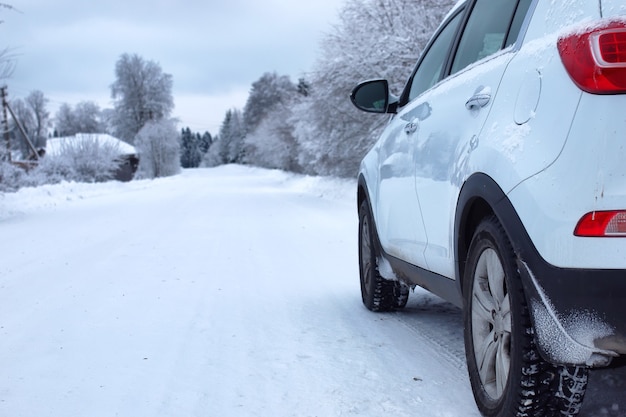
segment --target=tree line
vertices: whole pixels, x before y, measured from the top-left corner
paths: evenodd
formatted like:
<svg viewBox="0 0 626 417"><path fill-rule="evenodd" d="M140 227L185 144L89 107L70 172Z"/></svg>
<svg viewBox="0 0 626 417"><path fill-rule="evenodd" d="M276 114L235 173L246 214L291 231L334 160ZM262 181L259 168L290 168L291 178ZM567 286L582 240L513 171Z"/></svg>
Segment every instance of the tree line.
<svg viewBox="0 0 626 417"><path fill-rule="evenodd" d="M140 154L140 176L151 177L176 174L180 168L209 167L231 163L245 164L309 174L351 177L356 174L360 160L372 145L385 123L386 117L378 115L366 115L353 108L347 96L357 82L374 78L388 78L392 91L399 92L436 26L454 4L454 0L346 0L339 12L338 23L321 40L319 56L312 70L296 82L275 72L267 72L252 84L244 109L227 110L217 135L213 136L208 132L192 132L188 127L178 131L171 115L174 105L172 93L172 76L163 72L159 64L135 54L122 54L115 66L115 80L111 86L112 109L100 109L97 104L87 101L74 105L62 104L55 116L54 136L107 132L135 146ZM19 118L38 146L43 144L52 119L46 109L47 101L42 92L35 90L25 98L11 101ZM10 61L0 53L0 69Z"/></svg>
<svg viewBox="0 0 626 417"><path fill-rule="evenodd" d="M348 98L349 93L358 82L368 79L383 78L389 80L391 89L399 94L421 52L439 23L456 1L450 0L346 0L339 14L339 22L321 41L320 55L312 71L295 84L286 76L275 73L264 73L252 86L244 109L233 109L227 112L214 145L203 160L205 167L226 163L242 163L309 174L349 177L356 175L360 161L373 144L387 120L385 116L364 114L353 108Z"/></svg>
<svg viewBox="0 0 626 417"><path fill-rule="evenodd" d="M7 190L19 188L20 186L62 181L104 181L113 178L115 169L119 162L119 155L107 144L99 145L97 140L65 142L60 154L43 157L29 172L24 172L8 161L38 159L20 136L23 130L35 147L45 149L48 137L70 136L78 134L91 134L108 133L134 146L139 156L138 176L142 178L153 178L177 174L181 167L181 143L176 120L171 117L174 104L172 93L172 75L163 72L158 63L144 59L136 54L122 54L115 66L115 80L110 86L113 108L101 110L96 103L89 101L80 102L73 107L66 103L60 106L53 121L47 108L49 101L40 90L34 90L24 98L10 99L10 108L15 117L11 118L2 138L8 135L11 148L0 146L0 188ZM50 127L54 128L53 135L48 133Z"/></svg>

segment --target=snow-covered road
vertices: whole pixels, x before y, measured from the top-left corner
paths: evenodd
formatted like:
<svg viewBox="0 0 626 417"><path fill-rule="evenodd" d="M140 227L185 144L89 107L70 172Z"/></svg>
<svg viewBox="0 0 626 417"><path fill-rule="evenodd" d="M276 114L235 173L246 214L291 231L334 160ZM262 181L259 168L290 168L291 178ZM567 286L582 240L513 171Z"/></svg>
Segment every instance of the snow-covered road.
<svg viewBox="0 0 626 417"><path fill-rule="evenodd" d="M64 184L0 195L0 417L221 416L372 416L479 417L466 377L460 310L422 291L416 291L404 312L375 314L362 307L359 294L356 243L357 220L353 181L313 178L237 166L186 171L177 177L123 184ZM624 372L595 373L583 416L619 416L626 412Z"/></svg>

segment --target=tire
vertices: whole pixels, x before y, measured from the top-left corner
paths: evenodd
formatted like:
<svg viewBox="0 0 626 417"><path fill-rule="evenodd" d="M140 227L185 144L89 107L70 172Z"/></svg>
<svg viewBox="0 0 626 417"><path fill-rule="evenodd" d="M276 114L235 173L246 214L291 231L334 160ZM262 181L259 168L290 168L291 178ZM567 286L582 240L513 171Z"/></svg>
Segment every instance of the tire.
<svg viewBox="0 0 626 417"><path fill-rule="evenodd" d="M375 231L370 209L367 201L363 201L360 206L359 211L359 233L358 237L359 245L359 262L360 282L362 299L363 303L369 310L377 312L389 311L404 308L408 300L409 292L409 287L404 283L397 281L384 279L379 273L378 264L378 259L379 255L376 248Z"/></svg>
<svg viewBox="0 0 626 417"><path fill-rule="evenodd" d="M580 410L587 383L588 370L583 367L553 365L544 361L539 354L535 343L533 326L516 264L516 257L505 231L494 216L482 221L475 232L470 245L464 277L464 289L465 305L464 313L465 327L464 333L467 363L472 390L479 409L484 416L491 417L532 416L555 417L576 416Z"/></svg>

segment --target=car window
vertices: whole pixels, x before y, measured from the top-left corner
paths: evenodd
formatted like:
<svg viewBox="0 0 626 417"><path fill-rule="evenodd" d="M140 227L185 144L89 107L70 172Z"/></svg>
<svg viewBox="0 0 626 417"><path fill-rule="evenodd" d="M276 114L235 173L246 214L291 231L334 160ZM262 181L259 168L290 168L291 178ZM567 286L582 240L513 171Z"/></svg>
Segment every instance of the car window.
<svg viewBox="0 0 626 417"><path fill-rule="evenodd" d="M530 8L531 4L533 0L520 0L515 13L511 27L507 36L506 47L511 46L516 42L522 27L523 23Z"/></svg>
<svg viewBox="0 0 626 417"><path fill-rule="evenodd" d="M408 101L412 100L441 80L444 68L450 49L451 45L454 40L457 30L460 24L463 13L458 13L442 30L425 54L412 78Z"/></svg>
<svg viewBox="0 0 626 417"><path fill-rule="evenodd" d="M469 17L458 47L451 69L451 73L456 73L471 64L500 50L504 47L518 4L518 0L477 0Z"/></svg>

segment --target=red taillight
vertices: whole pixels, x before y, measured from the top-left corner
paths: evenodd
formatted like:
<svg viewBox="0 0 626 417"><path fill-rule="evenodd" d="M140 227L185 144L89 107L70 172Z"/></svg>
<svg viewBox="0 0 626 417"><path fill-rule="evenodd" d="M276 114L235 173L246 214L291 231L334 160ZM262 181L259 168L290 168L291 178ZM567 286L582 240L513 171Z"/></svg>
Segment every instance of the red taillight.
<svg viewBox="0 0 626 417"><path fill-rule="evenodd" d="M588 213L581 218L576 227L574 233L575 236L586 237L626 237L626 211L597 211Z"/></svg>
<svg viewBox="0 0 626 417"><path fill-rule="evenodd" d="M626 63L626 29L621 29L608 29L592 35L590 38L592 42L594 57L603 67L622 66Z"/></svg>
<svg viewBox="0 0 626 417"><path fill-rule="evenodd" d="M611 21L584 31L578 32L559 38L558 43L558 49L565 67L573 81L584 91L595 94L607 94L626 93L626 21Z"/></svg>

